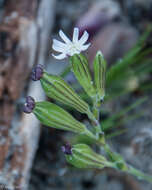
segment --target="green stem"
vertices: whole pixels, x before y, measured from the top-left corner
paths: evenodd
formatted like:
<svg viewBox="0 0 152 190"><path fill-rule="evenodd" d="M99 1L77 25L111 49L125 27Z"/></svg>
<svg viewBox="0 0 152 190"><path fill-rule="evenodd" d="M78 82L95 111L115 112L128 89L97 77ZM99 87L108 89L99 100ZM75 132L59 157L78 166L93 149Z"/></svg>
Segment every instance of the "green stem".
<svg viewBox="0 0 152 190"><path fill-rule="evenodd" d="M89 118L92 122L93 127L94 125L96 136L96 138L99 139L100 134L102 134L103 133L101 129L100 124L98 120L99 110L95 109L93 109L93 113L89 110L87 114Z"/></svg>
<svg viewBox="0 0 152 190"><path fill-rule="evenodd" d="M92 109L93 113L94 116L98 122L96 126L95 125L96 132L96 136L97 134L98 138L100 138L100 134L104 135L102 134L104 134L101 128L101 126L99 122L99 116L100 112L99 108L100 106L100 102L99 102L96 100L94 100L93 103L93 111Z"/></svg>
<svg viewBox="0 0 152 190"><path fill-rule="evenodd" d="M93 114L97 121L98 120L99 122L99 110L96 104L96 102L93 106Z"/></svg>
<svg viewBox="0 0 152 190"><path fill-rule="evenodd" d="M108 167L115 169L117 169L117 168L113 162L106 161L105 163L104 161L105 166Z"/></svg>
<svg viewBox="0 0 152 190"><path fill-rule="evenodd" d="M94 115L89 109L87 113L87 114L90 120L92 121L94 125L97 125L98 123L98 121Z"/></svg>
<svg viewBox="0 0 152 190"><path fill-rule="evenodd" d="M110 160L116 162L117 160L117 158L115 158L116 153L115 153L112 151L107 143L105 143L104 146L104 151L105 151L107 155Z"/></svg>
<svg viewBox="0 0 152 190"><path fill-rule="evenodd" d="M134 167L128 165L123 159L122 157L122 163L124 163L124 165L123 169L118 168L116 169L119 169L121 171L126 172L137 177L137 178L141 180L142 179L147 181L151 183L152 183L152 176L145 174L139 170L134 168ZM121 159L120 155L114 152L112 152L108 144L105 144L104 147L104 149L107 153L110 160L114 163L115 163L119 160L117 159ZM125 169L126 170L122 170L124 169Z"/></svg>
<svg viewBox="0 0 152 190"><path fill-rule="evenodd" d="M96 141L98 140L94 134L86 128L85 133L84 134L90 138Z"/></svg>
<svg viewBox="0 0 152 190"><path fill-rule="evenodd" d="M129 166L128 173L133 175L136 176L139 180L143 180L141 179L148 181L148 182L152 183L152 176L145 174L137 169L136 169L131 166Z"/></svg>
<svg viewBox="0 0 152 190"><path fill-rule="evenodd" d="M98 137L91 132L91 131L86 128L86 129L84 133L84 134L90 138L95 141L95 143L101 146L102 144L102 147L105 143L105 139L103 134L102 136L102 134Z"/></svg>

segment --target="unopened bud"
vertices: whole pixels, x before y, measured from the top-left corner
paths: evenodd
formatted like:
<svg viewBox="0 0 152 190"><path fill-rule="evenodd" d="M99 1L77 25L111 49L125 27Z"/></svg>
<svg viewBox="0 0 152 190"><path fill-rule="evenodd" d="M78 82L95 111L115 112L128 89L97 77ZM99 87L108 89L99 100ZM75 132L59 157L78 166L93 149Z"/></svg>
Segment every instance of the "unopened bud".
<svg viewBox="0 0 152 190"><path fill-rule="evenodd" d="M66 145L61 147L62 152L67 155L72 155L72 149L71 151L72 148L70 144L68 142Z"/></svg>
<svg viewBox="0 0 152 190"><path fill-rule="evenodd" d="M87 132L87 130L84 124L81 123L74 118L73 117L72 115L67 112L66 111L55 104L45 101L41 101L43 102L36 102L35 105L33 112L38 119L39 119L41 123L47 126L53 127L53 128L65 130L70 131L81 134L83 134Z"/></svg>
<svg viewBox="0 0 152 190"><path fill-rule="evenodd" d="M79 82L80 84L88 95L92 98L94 98L96 96L96 92L94 86L91 76L89 69L88 62L87 58L84 55L80 54L76 54L74 55L70 58L70 62L72 66L72 71L74 72L75 76Z"/></svg>
<svg viewBox="0 0 152 190"><path fill-rule="evenodd" d="M72 154L66 154L66 158L68 162L78 168L97 168L101 169L105 167L108 167L113 166L113 163L108 162L105 157L101 155L94 152L88 145L84 144L75 144L77 145L73 145L71 151L72 149Z"/></svg>
<svg viewBox="0 0 152 190"><path fill-rule="evenodd" d="M98 51L95 57L94 62L94 77L95 85L97 96L98 101L104 100L103 99L105 95L105 88L106 72L106 62L101 52L99 51Z"/></svg>
<svg viewBox="0 0 152 190"><path fill-rule="evenodd" d="M23 111L26 113L31 113L33 110L35 106L35 103L34 98L30 97L32 96L27 96L26 98L26 102L23 108Z"/></svg>
<svg viewBox="0 0 152 190"><path fill-rule="evenodd" d="M89 105L79 97L79 96L64 80L58 76L56 76L49 74L45 72L44 71L43 76L40 81L41 81L41 84L47 96L64 104L74 108L75 109L82 113L90 114L90 112Z"/></svg>
<svg viewBox="0 0 152 190"><path fill-rule="evenodd" d="M38 66L37 64L37 66L33 68L31 76L31 79L34 81L40 80L43 75L43 66L39 64Z"/></svg>

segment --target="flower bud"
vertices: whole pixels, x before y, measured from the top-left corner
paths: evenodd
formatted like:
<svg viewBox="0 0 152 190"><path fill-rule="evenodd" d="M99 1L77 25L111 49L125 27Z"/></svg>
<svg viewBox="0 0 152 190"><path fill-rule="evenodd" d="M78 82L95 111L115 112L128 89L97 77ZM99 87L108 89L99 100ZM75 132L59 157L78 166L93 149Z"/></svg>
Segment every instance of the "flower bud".
<svg viewBox="0 0 152 190"><path fill-rule="evenodd" d="M32 96L27 96L26 98L26 102L23 108L23 112L27 113L31 113L33 110L35 106L35 103L34 98L30 97Z"/></svg>
<svg viewBox="0 0 152 190"><path fill-rule="evenodd" d="M90 113L89 105L80 98L75 92L64 80L57 76L47 74L45 71L43 74L43 77L40 79L41 83L42 86L47 96L56 100L62 103L71 107L72 107L78 111L82 113L86 113L86 114Z"/></svg>
<svg viewBox="0 0 152 190"><path fill-rule="evenodd" d="M72 67L72 71L74 72L75 76L79 82L80 84L84 89L87 94L92 98L94 98L96 95L96 93L93 83L89 70L88 61L84 55L80 54L76 54L70 58L70 60Z"/></svg>
<svg viewBox="0 0 152 190"><path fill-rule="evenodd" d="M74 118L67 112L65 110L54 104L49 102L44 101L42 102L36 102L34 107L33 112L38 119L39 119L41 123L47 126L52 127L58 129L60 129L70 131L81 134L86 133L87 131L86 126L81 123Z"/></svg>
<svg viewBox="0 0 152 190"><path fill-rule="evenodd" d="M73 145L72 150L72 154L66 154L66 158L68 162L78 168L97 168L101 169L107 166L111 166L111 163L107 161L105 157L94 152L88 145L84 144L75 144L77 145Z"/></svg>
<svg viewBox="0 0 152 190"><path fill-rule="evenodd" d="M39 64L40 65L38 65L34 68L33 68L31 76L31 79L34 81L40 80L40 79L43 75L43 66Z"/></svg>
<svg viewBox="0 0 152 190"><path fill-rule="evenodd" d="M61 147L62 152L67 155L72 155L72 148L70 144L68 142L66 145Z"/></svg>
<svg viewBox="0 0 152 190"><path fill-rule="evenodd" d="M105 88L106 72L106 63L101 52L99 51L98 51L95 57L93 65L94 67L94 78L95 86L97 94L97 97L98 101L103 100L103 99L105 95Z"/></svg>

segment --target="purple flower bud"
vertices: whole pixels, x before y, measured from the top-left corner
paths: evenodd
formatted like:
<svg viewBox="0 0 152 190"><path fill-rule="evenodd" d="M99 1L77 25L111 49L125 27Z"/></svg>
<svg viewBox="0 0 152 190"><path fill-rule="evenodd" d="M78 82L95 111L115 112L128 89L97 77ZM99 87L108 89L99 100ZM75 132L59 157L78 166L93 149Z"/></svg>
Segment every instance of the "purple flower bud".
<svg viewBox="0 0 152 190"><path fill-rule="evenodd" d="M32 69L31 79L34 81L40 80L43 75L43 66L39 64L40 65L38 65Z"/></svg>
<svg viewBox="0 0 152 190"><path fill-rule="evenodd" d="M67 155L72 155L72 148L70 144L68 142L66 145L61 147L62 152Z"/></svg>
<svg viewBox="0 0 152 190"><path fill-rule="evenodd" d="M32 96L27 96L26 98L26 102L23 108L23 112L27 113L31 113L35 106L35 102L34 98L30 97Z"/></svg>

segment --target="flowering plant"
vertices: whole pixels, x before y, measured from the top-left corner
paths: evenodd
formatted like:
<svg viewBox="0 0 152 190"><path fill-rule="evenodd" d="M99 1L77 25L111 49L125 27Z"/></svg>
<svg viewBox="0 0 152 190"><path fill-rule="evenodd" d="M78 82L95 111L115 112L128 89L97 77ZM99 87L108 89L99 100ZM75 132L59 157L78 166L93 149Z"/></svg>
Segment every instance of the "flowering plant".
<svg viewBox="0 0 152 190"><path fill-rule="evenodd" d="M73 56L75 54L80 54L81 51L83 51L87 50L90 45L90 43L85 45L86 41L87 42L89 35L86 31L84 33L80 39L79 41L78 37L79 39L79 32L78 28L74 28L73 36L73 40L72 41L64 34L62 30L59 31L59 34L62 39L64 42L64 43L59 41L55 39L53 40L53 44L52 48L56 51L62 53L58 55L51 54L55 57L55 58L61 60L59 59L63 59L69 56Z"/></svg>
<svg viewBox="0 0 152 190"><path fill-rule="evenodd" d="M126 163L122 156L117 153L112 151L110 147L106 141L104 131L100 123L99 113L101 105L104 99L105 93L106 69L106 62L101 52L97 52L93 62L94 74L94 80L90 73L87 59L81 52L87 49L90 44L85 44L87 41L89 36L86 30L79 40L79 29L75 27L72 42L61 30L59 33L60 37L62 38L65 43L61 42L57 40L53 40L53 49L61 54L52 56L57 59L63 59L68 57L70 61L71 68L74 74L78 81L92 101L92 107L89 106L63 79L58 76L51 75L46 72L41 65L38 65L33 69L31 78L35 81L40 80L42 86L47 96L53 99L71 107L81 113L87 115L90 121L91 129L90 129L82 123L78 121L69 113L62 108L55 104L46 101L40 102L36 102L33 98L29 96L26 98L26 102L24 106L24 113L32 113L39 119L42 124L59 129L70 131L79 134L86 136L91 139L95 144L103 149L105 153L104 155L99 154L93 151L88 145L84 144L77 144L72 146L68 143L61 148L65 155L68 162L76 167L81 168L93 168L102 169L105 167L110 167L136 176L140 179L143 179L152 182L152 177L143 173Z"/></svg>

